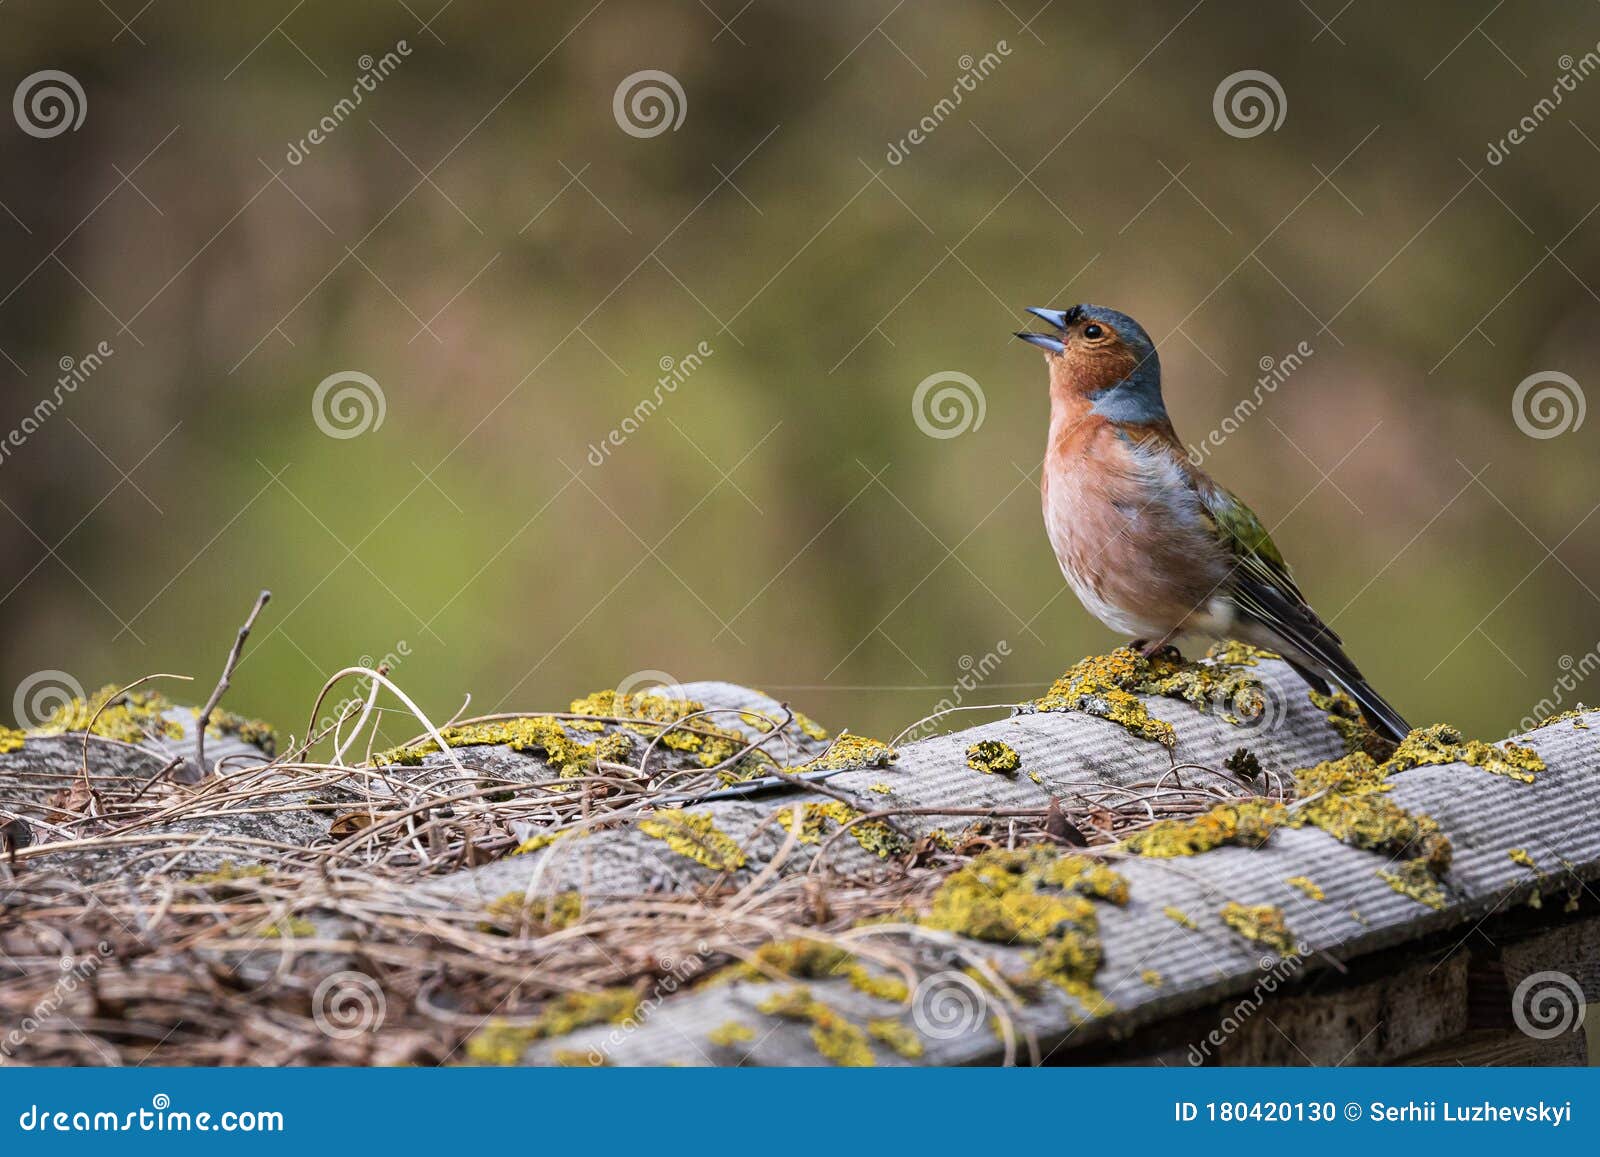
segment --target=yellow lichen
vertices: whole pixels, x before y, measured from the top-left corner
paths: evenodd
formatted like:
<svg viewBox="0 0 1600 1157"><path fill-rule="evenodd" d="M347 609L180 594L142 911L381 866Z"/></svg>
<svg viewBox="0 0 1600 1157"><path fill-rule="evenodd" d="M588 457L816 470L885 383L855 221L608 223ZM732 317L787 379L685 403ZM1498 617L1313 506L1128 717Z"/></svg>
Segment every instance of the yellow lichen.
<svg viewBox="0 0 1600 1157"><path fill-rule="evenodd" d="M755 1040L755 1031L749 1026L739 1022L730 1020L709 1031L707 1037L712 1044L723 1047L731 1047L737 1044Z"/></svg>
<svg viewBox="0 0 1600 1157"><path fill-rule="evenodd" d="M555 717L544 715L475 723L444 729L440 734L450 748L505 745L514 751L537 755L565 778L575 778L593 771L598 760L617 762L625 759L632 751L633 737L625 732L610 734L589 742L573 739ZM425 756L440 751L439 743L430 739L410 746L391 749L374 755L373 764L381 766L420 764Z"/></svg>
<svg viewBox="0 0 1600 1157"><path fill-rule="evenodd" d="M1213 647L1204 660L1187 662L1171 647L1149 658L1129 648L1121 648L1107 655L1086 657L1063 674L1031 707L1041 711L1080 711L1116 722L1134 735L1173 747L1177 736L1170 724L1151 716L1140 696L1154 695L1184 700L1205 710L1222 709L1222 717L1235 724L1258 718L1267 705L1261 682L1247 670L1271 654L1238 642Z"/></svg>
<svg viewBox="0 0 1600 1157"><path fill-rule="evenodd" d="M854 770L886 767L897 758L897 751L882 741L863 736L846 733L840 736L821 757L807 765L808 769L843 770Z"/></svg>
<svg viewBox="0 0 1600 1157"><path fill-rule="evenodd" d="M1296 941L1287 924L1283 911L1274 905L1244 905L1230 901L1221 907L1220 914L1224 922L1239 935L1252 942L1260 944L1283 957L1296 954Z"/></svg>
<svg viewBox="0 0 1600 1157"><path fill-rule="evenodd" d="M784 993L776 994L757 1006L759 1011L785 1019L811 1022L810 1036L820 1055L843 1067L873 1067L876 1063L866 1036L862 1029L824 1003L814 998L808 989L796 988Z"/></svg>
<svg viewBox="0 0 1600 1157"><path fill-rule="evenodd" d="M1508 851L1509 858L1514 862L1531 870L1538 871L1537 865L1530 854L1524 848L1513 848Z"/></svg>
<svg viewBox="0 0 1600 1157"><path fill-rule="evenodd" d="M1016 850L996 849L980 854L940 885L922 922L932 927L991 942L1031 945L1030 973L1035 979L1049 981L1082 999L1101 1001L1092 984L1102 962L1097 913L1089 896L1116 904L1127 902L1127 883L1118 873L1086 857L1037 847Z"/></svg>
<svg viewBox="0 0 1600 1157"><path fill-rule="evenodd" d="M1149 987L1154 988L1158 988L1162 987L1164 983L1164 979L1161 973L1154 969L1144 969L1140 975L1143 982Z"/></svg>
<svg viewBox="0 0 1600 1157"><path fill-rule="evenodd" d="M707 986L733 980L767 981L778 976L794 979L820 979L845 978L857 990L875 998L902 1004L910 1000L910 991L905 981L896 975L872 971L851 953L828 941L798 938L786 940L770 941L758 947L750 959L721 969L706 980Z"/></svg>
<svg viewBox="0 0 1600 1157"><path fill-rule="evenodd" d="M551 1052L551 1060L554 1065L560 1067L607 1067L609 1063L605 1056L596 1050L579 1050L557 1049Z"/></svg>
<svg viewBox="0 0 1600 1157"><path fill-rule="evenodd" d="M563 994L549 1001L531 1023L512 1024L501 1020L492 1020L466 1041L465 1050L469 1058L481 1064L507 1066L519 1064L528 1046L538 1040L565 1036L579 1028L602 1023L621 1023L634 1015L639 1005L639 995L632 988L611 988L594 993L572 992Z"/></svg>
<svg viewBox="0 0 1600 1157"><path fill-rule="evenodd" d="M174 706L165 696L153 691L131 691L119 697L115 686L109 685L85 697L76 697L58 707L35 728L30 729L31 734L48 736L82 732L92 727L92 734L131 743L139 743L150 737L173 739L183 739L186 731L182 725L165 717L165 713Z"/></svg>
<svg viewBox="0 0 1600 1157"><path fill-rule="evenodd" d="M26 734L21 731L0 726L0 754L10 753L21 749L24 745Z"/></svg>
<svg viewBox="0 0 1600 1157"><path fill-rule="evenodd" d="M1342 739L1347 755L1362 752L1381 762L1392 754L1395 746L1394 742L1376 732L1362 713L1358 704L1343 690L1334 687L1324 694L1313 690L1309 692L1310 701L1326 714L1329 723Z"/></svg>
<svg viewBox="0 0 1600 1157"><path fill-rule="evenodd" d="M1380 869L1376 874L1395 891L1434 909L1442 909L1447 901L1447 897L1433 868L1425 857L1396 862L1390 869Z"/></svg>
<svg viewBox="0 0 1600 1157"><path fill-rule="evenodd" d="M745 853L733 839L716 828L711 813L691 813L673 810L657 812L639 821L638 828L645 834L663 841L675 852L714 870L729 871L743 867L746 862Z"/></svg>
<svg viewBox="0 0 1600 1157"><path fill-rule="evenodd" d="M1325 893L1323 889L1308 877L1303 875L1288 877L1285 882L1289 885L1298 888L1310 899L1319 902L1325 900Z"/></svg>
<svg viewBox="0 0 1600 1157"><path fill-rule="evenodd" d="M1507 742L1502 745L1493 745L1480 740L1464 740L1461 731L1447 724L1438 724L1415 730L1400 743L1393 756L1384 766L1388 773L1417 767L1461 762L1526 783L1533 782L1537 773L1546 770L1543 760L1530 748Z"/></svg>
<svg viewBox="0 0 1600 1157"><path fill-rule="evenodd" d="M808 802L802 805L802 820L797 838L801 843L815 844L838 827L850 824L849 833L864 849L882 858L903 854L909 850L910 844L906 837L883 820L857 820L863 813L838 800ZM787 831L792 829L795 808L791 805L782 808L777 814L777 822Z"/></svg>
<svg viewBox="0 0 1600 1157"><path fill-rule="evenodd" d="M311 921L301 917L289 917L274 923L261 930L259 934L262 938L274 939L279 938L307 938L315 936L317 929Z"/></svg>
<svg viewBox="0 0 1600 1157"><path fill-rule="evenodd" d="M877 794L884 795L891 794L893 789L889 784L880 782L869 785L867 790Z"/></svg>
<svg viewBox="0 0 1600 1157"><path fill-rule="evenodd" d="M557 931L577 923L583 915L582 895L574 890L528 899L522 890L507 892L488 904L485 910L487 920L480 925L480 929L489 932L513 933L529 926L541 932Z"/></svg>
<svg viewBox="0 0 1600 1157"><path fill-rule="evenodd" d="M583 838L591 834L592 829L585 828L581 829L568 829L541 833L528 838L514 848L509 855L527 855L541 850L557 842L570 837Z"/></svg>
<svg viewBox="0 0 1600 1157"><path fill-rule="evenodd" d="M1222 804L1195 818L1163 820L1131 835L1123 843L1129 852L1154 858L1167 858L1197 854L1229 843L1257 848L1267 842L1273 830L1285 822L1288 810L1282 803L1249 801L1236 804Z"/></svg>
<svg viewBox="0 0 1600 1157"><path fill-rule="evenodd" d="M915 1030L896 1019L886 1018L867 1021L867 1030L872 1037L886 1044L900 1056L909 1059L919 1059L924 1053L924 1043Z"/></svg>
<svg viewBox="0 0 1600 1157"><path fill-rule="evenodd" d="M1187 914L1177 907L1169 905L1163 908L1163 912L1167 917L1185 928L1193 930L1198 927L1197 923Z"/></svg>
<svg viewBox="0 0 1600 1157"><path fill-rule="evenodd" d="M1582 716L1593 710L1580 702L1572 709L1554 714L1536 723L1530 730L1537 730L1552 726L1562 722L1571 721L1575 729L1588 730L1589 726Z"/></svg>
<svg viewBox="0 0 1600 1157"><path fill-rule="evenodd" d="M1019 755L1010 745L998 740L982 740L968 747L966 751L966 763L968 767L986 774L1013 774L1019 770L1021 763Z"/></svg>

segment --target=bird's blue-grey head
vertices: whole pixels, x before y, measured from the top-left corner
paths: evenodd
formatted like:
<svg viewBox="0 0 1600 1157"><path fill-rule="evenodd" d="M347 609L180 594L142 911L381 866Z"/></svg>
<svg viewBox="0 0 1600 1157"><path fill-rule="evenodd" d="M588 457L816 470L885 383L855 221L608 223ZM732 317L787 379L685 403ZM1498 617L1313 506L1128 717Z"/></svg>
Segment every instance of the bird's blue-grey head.
<svg viewBox="0 0 1600 1157"><path fill-rule="evenodd" d="M1162 397L1159 357L1149 335L1136 321L1122 312L1098 305L1080 304L1064 310L1029 307L1027 311L1054 326L1056 334L1016 333L1017 337L1045 350L1051 366L1052 383L1059 380L1090 401L1092 411L1113 422L1143 425L1168 420Z"/></svg>

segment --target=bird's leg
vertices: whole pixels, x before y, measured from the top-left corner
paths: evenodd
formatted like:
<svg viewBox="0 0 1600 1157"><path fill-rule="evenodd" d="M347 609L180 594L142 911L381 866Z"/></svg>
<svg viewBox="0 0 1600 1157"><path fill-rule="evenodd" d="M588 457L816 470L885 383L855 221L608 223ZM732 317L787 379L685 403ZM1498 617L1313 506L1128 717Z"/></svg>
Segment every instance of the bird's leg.
<svg viewBox="0 0 1600 1157"><path fill-rule="evenodd" d="M1152 642L1143 640L1135 640L1130 644L1131 648L1139 652L1144 659L1150 659L1168 647L1177 632L1173 630L1168 632L1160 638Z"/></svg>

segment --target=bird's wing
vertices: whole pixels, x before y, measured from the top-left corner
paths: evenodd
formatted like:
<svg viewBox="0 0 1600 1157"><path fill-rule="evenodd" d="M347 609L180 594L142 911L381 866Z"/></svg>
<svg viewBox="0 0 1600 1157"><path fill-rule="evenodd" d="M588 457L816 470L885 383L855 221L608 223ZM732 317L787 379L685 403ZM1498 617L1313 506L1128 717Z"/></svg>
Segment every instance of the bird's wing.
<svg viewBox="0 0 1600 1157"><path fill-rule="evenodd" d="M1232 493L1196 471L1194 478L1196 492L1219 540L1226 546L1237 564L1230 584L1235 597L1244 609L1314 654L1331 643L1335 654L1342 641L1314 612L1293 579L1290 568L1257 515Z"/></svg>

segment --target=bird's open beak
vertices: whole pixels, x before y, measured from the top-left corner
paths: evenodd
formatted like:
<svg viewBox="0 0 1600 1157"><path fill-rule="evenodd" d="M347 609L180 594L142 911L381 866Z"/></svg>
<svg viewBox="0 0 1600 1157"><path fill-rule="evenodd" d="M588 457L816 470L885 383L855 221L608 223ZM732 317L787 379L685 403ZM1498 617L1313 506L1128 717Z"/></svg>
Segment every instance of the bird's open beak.
<svg viewBox="0 0 1600 1157"><path fill-rule="evenodd" d="M1024 341L1055 353L1063 353L1065 349L1064 343L1054 336L1029 332L1019 332L1013 335ZM1059 329L1065 329L1065 311L1045 309L1037 307L1026 307L1028 312L1044 320Z"/></svg>
<svg viewBox="0 0 1600 1157"><path fill-rule="evenodd" d="M1057 339L1043 334L1028 332L1018 332L1013 335L1024 341L1058 354L1064 352L1065 348L1064 343Z"/></svg>

